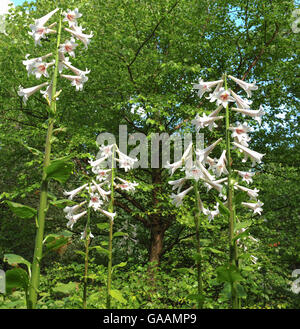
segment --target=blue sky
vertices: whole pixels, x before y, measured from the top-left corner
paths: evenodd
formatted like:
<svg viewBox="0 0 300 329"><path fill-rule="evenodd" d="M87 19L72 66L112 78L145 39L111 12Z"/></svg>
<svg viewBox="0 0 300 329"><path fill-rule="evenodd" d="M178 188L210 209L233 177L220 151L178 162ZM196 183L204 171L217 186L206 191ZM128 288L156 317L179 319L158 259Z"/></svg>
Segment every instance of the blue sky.
<svg viewBox="0 0 300 329"><path fill-rule="evenodd" d="M14 4L15 6L18 5L22 4L25 0L11 0Z"/></svg>

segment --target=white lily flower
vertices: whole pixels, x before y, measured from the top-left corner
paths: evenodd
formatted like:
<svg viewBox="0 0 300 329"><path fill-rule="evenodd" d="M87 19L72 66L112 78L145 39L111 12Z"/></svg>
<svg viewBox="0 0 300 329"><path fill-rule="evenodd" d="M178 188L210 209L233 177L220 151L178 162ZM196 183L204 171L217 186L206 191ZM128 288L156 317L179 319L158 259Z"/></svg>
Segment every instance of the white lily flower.
<svg viewBox="0 0 300 329"><path fill-rule="evenodd" d="M211 129L218 126L215 123L216 119L217 120L223 119L223 116L218 116L214 117L208 116L204 113L202 117L200 117L198 113L195 118L190 122L196 126L196 131L199 132L199 130L208 126L210 131L213 130Z"/></svg>
<svg viewBox="0 0 300 329"><path fill-rule="evenodd" d="M66 206L63 210L66 214L66 218L70 219L78 209L79 209L87 202L85 201L81 203L73 206Z"/></svg>
<svg viewBox="0 0 300 329"><path fill-rule="evenodd" d="M36 86L24 89L23 87L19 86L18 95L21 97L23 97L23 101L26 105L26 103L29 97L33 94L38 91L45 86L49 85L48 84L48 82L45 82L41 84Z"/></svg>
<svg viewBox="0 0 300 329"><path fill-rule="evenodd" d="M95 211L97 211L99 207L103 205L103 201L100 199L100 195L97 193L90 193L90 201L88 207L92 207Z"/></svg>
<svg viewBox="0 0 300 329"><path fill-rule="evenodd" d="M174 181L170 181L168 182L171 186L172 184L172 190L173 190L177 189L177 193L181 193L180 192L186 180L186 178L181 178L179 179Z"/></svg>
<svg viewBox="0 0 300 329"><path fill-rule="evenodd" d="M75 8L73 11L68 9L67 8L67 12L63 12L64 17L63 22L65 22L65 21L69 23L69 27L72 27L73 25L77 25L77 18L79 18L83 15L80 13L79 14L78 8Z"/></svg>
<svg viewBox="0 0 300 329"><path fill-rule="evenodd" d="M248 141L252 140L251 139L248 135L249 130L250 132L250 126L249 128L246 122L242 123L244 124L240 124L236 127L234 127L230 126L229 129L233 132L232 135L232 136L236 142L240 143L242 145L247 147L248 145Z"/></svg>
<svg viewBox="0 0 300 329"><path fill-rule="evenodd" d="M115 159L119 162L119 167L124 169L125 171L126 172L134 167L134 163L138 161L138 159L136 158L132 158L123 153L117 148L116 151L117 152L119 157Z"/></svg>
<svg viewBox="0 0 300 329"><path fill-rule="evenodd" d="M64 60L63 64L66 65L64 66L70 69L75 75L85 75L90 73L90 70L86 69L86 71L83 71L73 66L72 66L70 62L65 62Z"/></svg>
<svg viewBox="0 0 300 329"><path fill-rule="evenodd" d="M25 64L28 75L30 75L38 62L42 62L47 58L53 55L52 53L49 53L45 55L40 57L29 59L28 58L30 55L31 54L26 54L25 58L27 58L22 62L24 66Z"/></svg>
<svg viewBox="0 0 300 329"><path fill-rule="evenodd" d="M53 61L49 63L41 62L36 62L33 68L32 69L32 74L38 79L40 79L41 76L49 77L49 75L47 71L47 69L55 64L55 61Z"/></svg>
<svg viewBox="0 0 300 329"><path fill-rule="evenodd" d="M234 98L238 108L245 109L250 109L250 106L252 103L253 102L247 99L243 99L238 95L235 93L233 92L235 91L230 90L232 95Z"/></svg>
<svg viewBox="0 0 300 329"><path fill-rule="evenodd" d="M203 79L200 78L198 84L193 84L193 88L196 89L198 89L198 91L197 93L200 98L202 98L203 94L208 91L211 91L211 88L220 83L223 83L223 80L220 80L208 82L204 82Z"/></svg>
<svg viewBox="0 0 300 329"><path fill-rule="evenodd" d="M49 34L55 34L56 32L56 31L51 29L47 27L42 26L40 27L34 25L30 25L30 29L31 27L32 31L27 33L32 36L34 38L35 44L41 46L41 44L40 42L42 38L46 38L46 35Z"/></svg>
<svg viewBox="0 0 300 329"><path fill-rule="evenodd" d="M258 88L259 87L255 85L256 81L255 81L252 83L248 83L244 81L234 77L230 75L228 75L228 77L237 83L240 87L246 91L248 97L251 98L252 94L251 90L257 90Z"/></svg>
<svg viewBox="0 0 300 329"><path fill-rule="evenodd" d="M34 25L38 27L44 26L47 22L59 9L60 8L57 8L55 9L44 16L38 19L35 19L35 21Z"/></svg>
<svg viewBox="0 0 300 329"><path fill-rule="evenodd" d="M91 188L91 189L93 193L96 189L100 195L101 196L103 200L107 200L107 195L108 195L112 192L110 191L106 191L103 189L101 187L102 184L97 184L93 179L92 182L94 184Z"/></svg>
<svg viewBox="0 0 300 329"><path fill-rule="evenodd" d="M113 221L114 221L114 217L116 216L116 212L114 213L112 213L108 211L104 210L100 208L99 207L99 211L109 218Z"/></svg>
<svg viewBox="0 0 300 329"><path fill-rule="evenodd" d="M247 192L248 196L252 199L257 199L259 190L256 188L253 190L237 184L236 185L235 183L234 188L237 188L241 190L242 191Z"/></svg>
<svg viewBox="0 0 300 329"><path fill-rule="evenodd" d="M219 177L223 174L228 175L228 172L226 168L226 161L227 163L226 154L226 150L224 150L221 155L219 159L215 165L214 164L213 169L217 177Z"/></svg>
<svg viewBox="0 0 300 329"><path fill-rule="evenodd" d="M220 88L220 89L216 96L217 104L217 105L221 105L225 108L226 108L229 102L235 102L235 100L231 95L230 90L225 90L224 88Z"/></svg>
<svg viewBox="0 0 300 329"><path fill-rule="evenodd" d="M96 178L97 180L101 182L101 181L105 181L109 178L111 173L111 169L103 169L99 167L101 166L95 166L97 167L92 167L92 171L97 175Z"/></svg>
<svg viewBox="0 0 300 329"><path fill-rule="evenodd" d="M209 172L199 160L196 160L196 163L199 168L200 168L203 175L201 176L205 176L203 177L211 181L215 181L215 177L209 173Z"/></svg>
<svg viewBox="0 0 300 329"><path fill-rule="evenodd" d="M300 293L300 290L299 279L296 280L292 282L291 291L296 294ZM294 269L292 273L292 277L295 278L300 275L300 269Z"/></svg>
<svg viewBox="0 0 300 329"><path fill-rule="evenodd" d="M223 80L220 80L220 81L217 85L214 91L207 96L207 97L205 98L210 100L210 102L214 102L217 101L217 97L221 88L222 88L223 84ZM221 104L222 108L224 107Z"/></svg>
<svg viewBox="0 0 300 329"><path fill-rule="evenodd" d="M251 211L252 209L254 214L257 213L260 215L261 215L262 210L263 212L262 206L265 204L263 203L259 200L255 203L249 202L251 203L242 202L241 204L246 207L251 209Z"/></svg>
<svg viewBox="0 0 300 329"><path fill-rule="evenodd" d="M207 179L203 178L201 178L204 182L208 184L212 187L216 189L219 193L222 193L223 186L220 184L216 182L218 181L211 181Z"/></svg>
<svg viewBox="0 0 300 329"><path fill-rule="evenodd" d="M194 166L191 167L185 170L185 178L188 179L193 179L197 181L202 177L203 177L203 174L202 169L194 165Z"/></svg>
<svg viewBox="0 0 300 329"><path fill-rule="evenodd" d="M65 41L65 43L60 45L60 47L59 51L63 53L67 53L71 56L75 58L75 51L74 53L75 48L79 45L74 41L76 40L72 38L69 40Z"/></svg>
<svg viewBox="0 0 300 329"><path fill-rule="evenodd" d="M48 86L45 91L41 90L40 91L40 92L43 96L46 100L48 97L48 99L51 105L52 97L52 81ZM56 101L57 100L60 98L56 97Z"/></svg>
<svg viewBox="0 0 300 329"><path fill-rule="evenodd" d="M123 190L130 191L134 191L136 186L140 185L139 184L135 182L129 182L119 177L115 177L122 182L122 184L118 184L117 183L116 188L119 188Z"/></svg>
<svg viewBox="0 0 300 329"><path fill-rule="evenodd" d="M81 217L83 217L87 212L88 211L84 211L80 213L72 216L71 218L70 216L68 223L67 222L67 227L71 228L72 230L74 225Z"/></svg>
<svg viewBox="0 0 300 329"><path fill-rule="evenodd" d="M208 170L212 170L213 166L216 164L217 160L216 158L213 159L208 156L207 156L205 161L204 163L209 165L209 166Z"/></svg>
<svg viewBox="0 0 300 329"><path fill-rule="evenodd" d="M89 159L89 163L93 168L95 167L99 167L99 166L103 161L107 160L108 156L103 156L105 157L102 157L94 161L90 160Z"/></svg>
<svg viewBox="0 0 300 329"><path fill-rule="evenodd" d="M67 75L61 74L61 77L63 77L71 81L71 85L76 87L76 91L81 90L83 90L83 86L84 84L88 79L89 78L84 75L75 76L71 75Z"/></svg>
<svg viewBox="0 0 300 329"><path fill-rule="evenodd" d="M196 149L195 152L198 157L198 160L201 162L206 161L207 156L209 155L216 146L222 139L223 138L220 138L212 144L206 148L201 150L200 149Z"/></svg>
<svg viewBox="0 0 300 329"><path fill-rule="evenodd" d="M258 152L252 150L238 143L234 142L232 142L232 144L241 150L244 154L244 158L242 161L242 162L246 162L249 156L251 158L252 162L252 166L255 166L256 163L261 163L261 161L262 157L266 154L262 154Z"/></svg>
<svg viewBox="0 0 300 329"><path fill-rule="evenodd" d="M186 195L187 193L193 189L193 186L192 186L187 189L183 191L178 194L177 195L172 193L171 197L172 201L172 203L176 205L176 207L178 207L183 204L183 199Z"/></svg>
<svg viewBox="0 0 300 329"><path fill-rule="evenodd" d="M231 108L232 110L243 114L243 115L247 115L253 117L257 122L258 120L259 125L261 125L261 118L265 113L263 109L262 105L260 105L259 110L252 110L236 108Z"/></svg>
<svg viewBox="0 0 300 329"><path fill-rule="evenodd" d="M93 37L93 33L89 34L90 35L82 33L83 30L82 27L73 25L72 28L72 29L65 28L66 31L70 33L79 40L82 41L86 49L91 40L89 39Z"/></svg>
<svg viewBox="0 0 300 329"><path fill-rule="evenodd" d="M68 196L68 199L71 200L87 186L88 185L87 183L79 187L78 188L68 192L69 191L65 191L62 193L66 196Z"/></svg>
<svg viewBox="0 0 300 329"><path fill-rule="evenodd" d="M204 209L207 210L203 213L208 216L208 219L210 223L214 218L215 216L219 215L220 211L219 213L219 203L217 203L214 207L215 210Z"/></svg>
<svg viewBox="0 0 300 329"><path fill-rule="evenodd" d="M251 172L239 171L237 169L237 173L242 177L242 181L244 181L248 184L253 182L253 181L252 177L256 174Z"/></svg>

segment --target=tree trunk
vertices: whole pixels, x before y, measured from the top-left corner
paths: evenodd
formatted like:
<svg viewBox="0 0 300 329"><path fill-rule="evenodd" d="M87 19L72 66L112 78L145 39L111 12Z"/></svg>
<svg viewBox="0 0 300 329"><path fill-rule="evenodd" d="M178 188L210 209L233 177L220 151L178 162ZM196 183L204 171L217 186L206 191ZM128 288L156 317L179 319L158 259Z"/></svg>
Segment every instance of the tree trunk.
<svg viewBox="0 0 300 329"><path fill-rule="evenodd" d="M149 261L155 263L159 264L160 260L160 257L162 253L163 247L163 241L165 232L167 228L166 225L160 224L162 223L159 223L152 225L151 230L150 248L149 253Z"/></svg>

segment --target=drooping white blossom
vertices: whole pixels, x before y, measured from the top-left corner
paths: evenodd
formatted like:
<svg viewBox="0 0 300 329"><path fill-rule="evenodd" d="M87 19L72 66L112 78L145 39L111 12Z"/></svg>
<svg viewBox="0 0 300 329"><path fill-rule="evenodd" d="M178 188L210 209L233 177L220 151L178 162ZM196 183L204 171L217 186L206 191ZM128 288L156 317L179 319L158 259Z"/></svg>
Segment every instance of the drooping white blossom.
<svg viewBox="0 0 300 329"><path fill-rule="evenodd" d="M73 200L73 198L85 188L88 184L86 184L88 183L84 184L81 186L71 191L64 191L63 193L66 197L67 195L69 200Z"/></svg>
<svg viewBox="0 0 300 329"><path fill-rule="evenodd" d="M225 90L224 88L220 88L219 92L216 95L216 97L217 105L221 105L225 108L226 108L229 102L235 102L235 100L231 95L230 90Z"/></svg>
<svg viewBox="0 0 300 329"><path fill-rule="evenodd" d="M209 146L204 149L196 149L195 152L198 158L197 159L201 162L206 161L207 156L208 156L217 145L218 144L221 142L222 138L219 138L219 139Z"/></svg>
<svg viewBox="0 0 300 329"><path fill-rule="evenodd" d="M246 192L251 199L255 199L255 200L257 199L259 190L256 188L253 190L237 184L235 184L234 187L241 190L242 191Z"/></svg>
<svg viewBox="0 0 300 329"><path fill-rule="evenodd" d="M67 12L63 12L64 17L63 22L67 22L69 23L69 27L71 27L75 25L77 25L77 18L79 18L83 15L79 12L78 8L73 9L75 10L71 10L67 9Z"/></svg>
<svg viewBox="0 0 300 329"><path fill-rule="evenodd" d="M135 191L135 187L139 185L138 183L134 182L130 182L123 179L119 177L117 177L115 178L122 182L120 184L116 184L115 188L116 187L118 189L129 191Z"/></svg>
<svg viewBox="0 0 300 329"><path fill-rule="evenodd" d="M103 204L103 202L100 198L100 195L97 193L90 193L90 201L88 207L92 207L96 212Z"/></svg>
<svg viewBox="0 0 300 329"><path fill-rule="evenodd" d="M198 84L193 84L193 88L196 89L198 89L198 91L197 93L200 98L202 98L203 94L208 91L211 91L211 88L218 84L223 82L223 80L220 80L208 82L204 82L203 79L200 78Z"/></svg>
<svg viewBox="0 0 300 329"><path fill-rule="evenodd" d="M69 220L67 224L67 227L71 228L72 230L74 225L81 217L83 217L87 212L88 211L84 211L80 213L72 216L68 218Z"/></svg>
<svg viewBox="0 0 300 329"><path fill-rule="evenodd" d="M259 110L253 110L237 108L232 107L231 109L234 111L241 113L244 115L247 115L253 117L257 122L258 120L259 125L261 125L261 118L265 113L263 109L262 105L260 105Z"/></svg>
<svg viewBox="0 0 300 329"><path fill-rule="evenodd" d="M195 125L197 133L200 129L207 127L208 127L210 131L215 127L217 127L217 124L216 126L215 121L222 119L223 119L223 116L218 116L214 117L208 116L204 113L202 117L200 117L198 113L195 118L190 122Z"/></svg>
<svg viewBox="0 0 300 329"><path fill-rule="evenodd" d="M21 97L23 97L23 101L26 105L26 103L29 97L42 88L48 85L48 82L45 82L41 84L36 86L27 88L23 88L22 86L19 86L18 95Z"/></svg>
<svg viewBox="0 0 300 329"><path fill-rule="evenodd" d="M61 74L61 77L65 78L71 81L71 85L76 87L76 91L83 90L83 86L84 84L88 79L89 78L84 75L80 75L76 76L70 75Z"/></svg>
<svg viewBox="0 0 300 329"><path fill-rule="evenodd" d="M244 81L234 77L230 75L228 75L228 77L237 83L240 87L246 91L248 97L251 98L252 94L251 90L257 90L258 88L259 87L255 85L256 81L255 81L252 83L248 83Z"/></svg>
<svg viewBox="0 0 300 329"><path fill-rule="evenodd" d="M241 204L246 207L252 210L254 214L258 213L260 216L262 211L263 211L262 206L265 204L263 203L259 200L255 203L253 202L246 203L248 202L242 202Z"/></svg>
<svg viewBox="0 0 300 329"><path fill-rule="evenodd" d="M181 193L180 192L183 186L186 181L186 178L184 177L182 178L181 178L177 180L173 181L171 181L167 182L171 185L172 185L172 190L176 190L177 188L177 193Z"/></svg>
<svg viewBox="0 0 300 329"><path fill-rule="evenodd" d="M242 177L242 181L244 181L248 184L253 182L253 181L252 177L256 174L253 172L248 172L236 170L238 174Z"/></svg>
<svg viewBox="0 0 300 329"><path fill-rule="evenodd" d="M236 103L238 108L243 109L250 109L250 106L252 103L253 102L247 99L243 99L233 91L231 90L230 89L231 94L235 100Z"/></svg>
<svg viewBox="0 0 300 329"><path fill-rule="evenodd" d="M84 44L85 48L88 48L88 46L91 40L89 39L93 37L93 33L89 34L85 34L81 31L83 31L82 27L73 25L72 28L73 29L65 28L66 31L70 33L76 38L82 42Z"/></svg>
<svg viewBox="0 0 300 329"><path fill-rule="evenodd" d="M61 44L60 47L59 51L64 54L65 53L67 53L74 58L75 58L75 51L74 51L78 45L75 41L74 37L69 40L66 40L65 43Z"/></svg>
<svg viewBox="0 0 300 329"><path fill-rule="evenodd" d="M176 205L176 207L178 207L183 204L183 199L186 195L187 193L193 189L193 186L190 187L183 191L178 194L173 194L173 192L171 196L172 202L172 203Z"/></svg>
<svg viewBox="0 0 300 329"><path fill-rule="evenodd" d="M235 127L231 126L229 128L232 132L231 136L234 138L235 142L237 142L244 146L248 147L248 143L251 139L248 135L249 130L250 132L250 127L248 126L246 122L242 123L244 124L237 124L239 125Z"/></svg>
<svg viewBox="0 0 300 329"><path fill-rule="evenodd" d="M262 154L258 152L252 150L238 143L234 142L232 142L232 144L241 150L244 154L244 158L242 161L242 162L246 162L249 156L251 158L252 162L252 166L255 166L256 163L261 163L262 159L261 161L262 157L266 154Z"/></svg>

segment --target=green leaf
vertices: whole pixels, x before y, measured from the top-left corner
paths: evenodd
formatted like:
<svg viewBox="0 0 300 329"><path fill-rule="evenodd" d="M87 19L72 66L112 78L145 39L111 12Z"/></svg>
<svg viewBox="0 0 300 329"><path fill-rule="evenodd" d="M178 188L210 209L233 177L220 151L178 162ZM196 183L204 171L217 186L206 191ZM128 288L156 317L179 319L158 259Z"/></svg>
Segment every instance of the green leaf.
<svg viewBox="0 0 300 329"><path fill-rule="evenodd" d="M127 304L127 302L122 295L122 293L118 290L110 290L110 296L117 300L121 303L123 304Z"/></svg>
<svg viewBox="0 0 300 329"><path fill-rule="evenodd" d="M230 215L230 211L229 210L223 203L223 202L220 201L218 197L215 197L216 200L219 204L219 209L221 214L228 216Z"/></svg>
<svg viewBox="0 0 300 329"><path fill-rule="evenodd" d="M240 273L239 269L234 265L223 265L225 266L221 266L216 269L217 277L218 281L223 282L228 282L232 283L244 280Z"/></svg>
<svg viewBox="0 0 300 329"><path fill-rule="evenodd" d="M62 293L68 295L72 293L76 288L77 287L77 283L73 282L70 282L66 284L62 283L58 283L53 289L54 292L57 292Z"/></svg>
<svg viewBox="0 0 300 329"><path fill-rule="evenodd" d="M109 223L105 222L106 223L99 223L95 225L101 230L109 229L109 225L110 227Z"/></svg>
<svg viewBox="0 0 300 329"><path fill-rule="evenodd" d="M113 237L115 237L128 236L128 233L122 232L115 232L113 235Z"/></svg>
<svg viewBox="0 0 300 329"><path fill-rule="evenodd" d="M122 262L118 264L113 266L113 269L120 267L125 267L127 264L127 262Z"/></svg>
<svg viewBox="0 0 300 329"><path fill-rule="evenodd" d="M247 294L244 288L241 284L237 283L236 285L236 289L237 295L239 298L246 298L247 296Z"/></svg>
<svg viewBox="0 0 300 329"><path fill-rule="evenodd" d="M5 201L8 205L11 211L17 216L24 219L28 219L33 217L36 216L37 212L36 209L17 203L9 201Z"/></svg>
<svg viewBox="0 0 300 329"><path fill-rule="evenodd" d="M60 158L62 159L53 160L44 170L47 175L47 179L51 179L51 178L63 184L65 183L73 171L74 165L72 162L70 162L68 158Z"/></svg>
<svg viewBox="0 0 300 329"><path fill-rule="evenodd" d="M94 247L90 247L90 249L95 249L98 251L96 252L103 253L104 253L108 255L109 253L110 252L106 249L100 246L92 246Z"/></svg>
<svg viewBox="0 0 300 329"><path fill-rule="evenodd" d="M15 268L10 270L6 271L6 293L11 294L13 290L13 289L17 289L19 288L24 289L25 293L27 291L29 283L29 277L26 271L21 268Z"/></svg>
<svg viewBox="0 0 300 329"><path fill-rule="evenodd" d="M241 228L245 228L251 225L253 223L251 222L253 221L249 220L247 221L236 223L234 230L237 231L241 229Z"/></svg>
<svg viewBox="0 0 300 329"><path fill-rule="evenodd" d="M69 242L70 235L68 231L68 236L65 236L62 231L62 233L60 234L50 234L46 236L43 242L44 246L46 247L46 251L48 252L50 251L54 251L60 248L65 245Z"/></svg>
<svg viewBox="0 0 300 329"><path fill-rule="evenodd" d="M67 206L71 206L77 203L73 201L68 199L62 199L60 200L50 201L49 203L54 206L60 208L65 208Z"/></svg>
<svg viewBox="0 0 300 329"><path fill-rule="evenodd" d="M9 264L10 265L15 266L19 264L24 264L26 265L28 269L28 273L31 273L31 263L25 259L21 256L14 254L4 254L4 256L3 260Z"/></svg>

